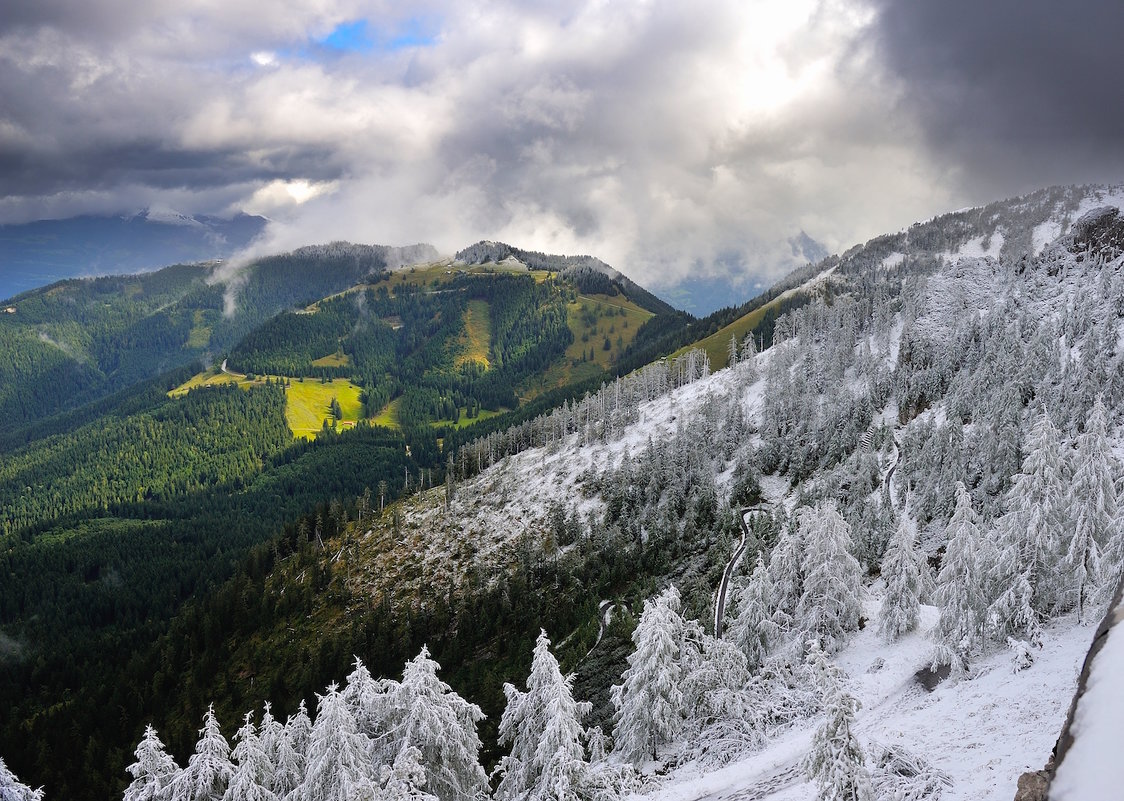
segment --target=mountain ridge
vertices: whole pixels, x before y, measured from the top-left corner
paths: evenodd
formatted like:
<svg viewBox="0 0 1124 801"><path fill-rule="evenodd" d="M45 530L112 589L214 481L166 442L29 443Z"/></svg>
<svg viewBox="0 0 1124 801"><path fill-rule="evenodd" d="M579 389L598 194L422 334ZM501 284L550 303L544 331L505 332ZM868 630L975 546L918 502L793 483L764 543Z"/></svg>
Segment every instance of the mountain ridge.
<svg viewBox="0 0 1124 801"><path fill-rule="evenodd" d="M581 696L594 705L593 723L608 724L613 712L608 690L624 668L632 628L645 600L674 582L682 590L684 618L712 619L712 592L738 537L737 507L764 501L774 510L735 578L735 598L746 589L755 555L770 558L780 539L800 529L801 510L832 503L854 534L853 554L868 573L861 588L869 600L885 597L875 573L910 486L909 516L929 557L940 559L959 480L984 526L1007 514L1011 488L1038 408L1049 409L1071 455L1103 392L1113 441L1119 443L1122 359L1112 334L1120 325L1119 213L1099 212L1114 191L1061 188L938 217L869 242L793 274L752 309L758 312L791 290L760 343L735 337L734 369L716 370L697 349L643 368L511 426L452 435L432 468L407 464L407 486L424 488L384 510L379 493L351 489L333 505L293 520L272 544L254 552L233 580L185 607L155 651L147 651L129 675L138 686L163 688L130 705L135 720L153 719L181 754L189 751L202 707L210 696L226 726L265 696L286 710L345 673L352 654L361 652L383 676L397 670L402 652L428 642L458 691L484 705L494 721L503 707L502 681L517 681L540 625L548 627ZM842 663L873 702L879 673L863 673L876 657L885 658L895 676L930 656L920 636L896 651L844 629ZM715 738L696 728L663 752L696 769L745 754L704 749ZM925 755L961 787L975 787L990 770L964 749ZM1077 658L1070 611L1042 625L1053 665ZM793 686L792 706L778 707L777 731L809 736L814 713L804 689ZM983 675L939 690L950 716L991 680ZM599 606L603 600L631 609L599 638ZM990 639L970 658L994 673L1005 660ZM1006 752L988 791L1007 792L1013 752ZM693 781L687 767L658 797L679 797ZM1033 722L1026 708L993 706L1020 727ZM411 276L422 287L448 269L438 266ZM1027 631L1013 630L1032 660L1038 652ZM19 750L19 773L30 779L34 757ZM923 627L933 629L940 610L927 603ZM330 435L314 448L327 455L336 440ZM384 280L409 281L409 268Z"/></svg>

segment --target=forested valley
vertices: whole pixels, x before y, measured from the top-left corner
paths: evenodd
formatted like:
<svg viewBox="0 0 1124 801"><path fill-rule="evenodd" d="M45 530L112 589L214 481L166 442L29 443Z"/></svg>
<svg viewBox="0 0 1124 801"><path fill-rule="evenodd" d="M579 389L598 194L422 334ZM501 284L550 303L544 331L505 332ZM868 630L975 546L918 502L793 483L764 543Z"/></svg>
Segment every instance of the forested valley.
<svg viewBox="0 0 1124 801"><path fill-rule="evenodd" d="M0 701L8 710L0 736L8 765L51 773L50 790L74 798L104 798L119 792L134 723L167 707L182 707L186 748L202 694L212 694L234 634L298 615L330 588L321 549L354 526L356 517L444 479L446 463L439 441L461 442L471 421L489 409L494 424L596 387L605 372L598 364L585 380L567 384L564 373L530 395L522 384L560 363L574 338L569 307L578 308L578 286L526 274L435 270L423 278L385 272L380 249L333 246L307 249L256 264L236 289L208 284L204 268L185 265L145 275L66 282L13 299L14 313L0 315L0 346L13 356L2 399L11 413L0 434L0 544ZM386 668L429 632L382 604L312 649L301 665L261 677L280 702L310 696L353 652L380 642ZM354 427L339 426L336 401L314 439L293 439L289 410L293 388L342 378L362 388L363 415ZM309 579L305 592L288 594L280 604L256 597L275 564L295 562ZM253 380L201 382L194 376L221 357ZM483 341L467 341L470 303L484 332ZM381 427L371 419L393 401L396 414ZM597 287L624 298L610 281Z"/></svg>

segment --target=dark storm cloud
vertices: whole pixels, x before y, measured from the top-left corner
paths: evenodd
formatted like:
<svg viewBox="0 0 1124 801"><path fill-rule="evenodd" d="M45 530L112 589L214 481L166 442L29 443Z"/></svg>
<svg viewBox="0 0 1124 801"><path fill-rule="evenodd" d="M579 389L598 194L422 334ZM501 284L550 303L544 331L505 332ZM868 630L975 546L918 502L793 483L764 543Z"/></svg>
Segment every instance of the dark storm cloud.
<svg viewBox="0 0 1124 801"><path fill-rule="evenodd" d="M86 190L110 189L119 185L142 185L160 189L184 188L203 190L232 185L250 185L300 175L310 180L327 181L338 179L344 172L334 151L320 146L288 146L257 154L251 159L243 149L222 148L200 149L176 148L171 143L155 139L139 139L130 141L111 141L88 147L78 147L61 156L57 152L0 146L0 173L4 178L4 194L26 196L47 195L79 188Z"/></svg>
<svg viewBox="0 0 1124 801"><path fill-rule="evenodd" d="M1124 92L1121 81L1121 36L1124 32L1124 4L1116 0L988 0L883 0L871 34L887 69L904 83L903 106L918 116L928 143L974 192L1012 192L1048 183L1112 182L1124 179Z"/></svg>
<svg viewBox="0 0 1124 801"><path fill-rule="evenodd" d="M437 21L418 46L324 53L312 44L367 19L368 31L399 30L403 5L376 0L205 0L153 0L135 11L127 0L50 1L21 5L0 24L0 222L156 205L190 213L248 210L276 221L262 247L278 250L333 239L390 243L428 240L448 253L478 238L503 239L532 249L596 254L645 282L669 285L687 276L738 273L747 281L768 283L800 260L788 241L803 230L834 250L967 201L942 164L936 170L913 114L900 113L890 47L863 47L873 16L865 0L706 0L702 3L572 0L540 5L508 0L419 0L407 12Z"/></svg>

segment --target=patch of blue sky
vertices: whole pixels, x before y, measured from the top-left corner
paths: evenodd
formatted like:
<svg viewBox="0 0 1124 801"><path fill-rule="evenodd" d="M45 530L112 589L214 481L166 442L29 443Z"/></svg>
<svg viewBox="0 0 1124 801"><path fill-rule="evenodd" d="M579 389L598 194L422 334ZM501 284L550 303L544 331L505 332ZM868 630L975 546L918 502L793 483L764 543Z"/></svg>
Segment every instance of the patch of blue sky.
<svg viewBox="0 0 1124 801"><path fill-rule="evenodd" d="M374 48L375 44L369 33L369 25L366 18L338 24L328 35L317 42L321 46L334 50L356 52L366 52Z"/></svg>
<svg viewBox="0 0 1124 801"><path fill-rule="evenodd" d="M430 18L413 17L382 27L374 27L365 18L339 24L325 37L315 43L321 48L342 53L351 52L364 53L376 50L386 52L391 52L408 48L429 46L436 43L438 26Z"/></svg>

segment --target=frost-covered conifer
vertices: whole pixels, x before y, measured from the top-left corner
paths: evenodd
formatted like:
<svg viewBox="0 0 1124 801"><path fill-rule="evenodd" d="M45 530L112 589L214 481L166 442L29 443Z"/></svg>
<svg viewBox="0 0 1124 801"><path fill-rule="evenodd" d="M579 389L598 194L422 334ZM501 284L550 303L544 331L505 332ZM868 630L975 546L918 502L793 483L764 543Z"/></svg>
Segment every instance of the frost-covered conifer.
<svg viewBox="0 0 1124 801"><path fill-rule="evenodd" d="M437 796L430 794L423 789L427 781L424 769L420 761L420 752L414 746L407 746L401 750L392 765L384 765L381 771L382 788L378 797L380 801L438 801Z"/></svg>
<svg viewBox="0 0 1124 801"><path fill-rule="evenodd" d="M993 498L999 496L1008 490L1010 477L1018 472L1021 452L1019 412L1022 404L1012 387L1004 387L993 401L992 417L983 428L983 440L979 446L984 458L981 466L984 473L983 485L987 495Z"/></svg>
<svg viewBox="0 0 1124 801"><path fill-rule="evenodd" d="M777 621L778 615L773 582L759 551L754 570L749 582L737 595L737 616L732 620L725 636L739 648L746 658L746 668L751 672L756 671L762 664L779 637L781 628Z"/></svg>
<svg viewBox="0 0 1124 801"><path fill-rule="evenodd" d="M1076 463L1070 493L1073 529L1064 561L1072 602L1077 607L1079 619L1084 620L1086 607L1096 598L1103 582L1108 584L1101 551L1109 541L1117 513L1114 480L1115 467L1107 439L1105 410L1102 399L1098 396L1086 422L1084 433L1078 437L1075 457Z"/></svg>
<svg viewBox="0 0 1124 801"><path fill-rule="evenodd" d="M902 515L895 533L889 544L881 566L881 574L885 582L886 588L879 614L879 633L888 640L892 641L917 627L924 571L928 570L923 556L916 544L916 537L912 523L906 515Z"/></svg>
<svg viewBox="0 0 1124 801"><path fill-rule="evenodd" d="M374 766L369 759L370 739L358 731L355 719L339 692L337 685L331 684L324 696L319 696L317 713L308 744L306 772L301 783L290 796L297 801L374 801L377 795L378 787L374 779Z"/></svg>
<svg viewBox="0 0 1124 801"><path fill-rule="evenodd" d="M757 349L755 344L753 332L751 330L746 336L742 342L740 360L742 362L752 361L755 357L757 353Z"/></svg>
<svg viewBox="0 0 1124 801"><path fill-rule="evenodd" d="M574 701L571 678L562 675L557 661L549 650L550 642L543 630L536 642L526 693L509 684L504 685L507 704L499 729L500 744L511 744L511 754L502 759L497 771L502 778L495 792L498 799L575 799L588 769L581 740L583 733L580 720L591 710L591 704Z"/></svg>
<svg viewBox="0 0 1124 801"><path fill-rule="evenodd" d="M346 686L341 694L355 717L360 731L372 738L378 737L385 725L386 683L374 679L360 658L356 656L353 671L347 678Z"/></svg>
<svg viewBox="0 0 1124 801"><path fill-rule="evenodd" d="M387 699L387 731L394 733L386 739L395 756L405 747L416 747L426 772L428 790L445 801L459 801L473 798L487 789L487 776L479 762L480 739L477 733L477 724L485 717L478 706L464 700L436 675L441 666L429 657L428 649L423 647L418 656L406 663L402 682L388 684Z"/></svg>
<svg viewBox="0 0 1124 801"><path fill-rule="evenodd" d="M165 801L169 795L169 787L179 769L172 757L166 753L164 745L151 725L147 725L142 739L135 750L136 762L128 766L127 771L135 778L123 794L123 801Z"/></svg>
<svg viewBox="0 0 1124 801"><path fill-rule="evenodd" d="M795 523L782 527L780 536L770 555L769 568L770 578L774 588L774 597L777 610L790 618L795 614L797 605L804 591L803 576L804 549L805 545L797 531Z"/></svg>
<svg viewBox="0 0 1124 801"><path fill-rule="evenodd" d="M304 757L294 749L285 726L272 716L270 704L266 702L259 734L262 749L268 760L271 771L270 775L271 781L268 787L278 798L283 799L299 784L304 774L305 766Z"/></svg>
<svg viewBox="0 0 1124 801"><path fill-rule="evenodd" d="M851 539L850 527L837 510L833 501L827 501L811 509L801 510L798 535L804 542L804 557L802 567L804 578L804 591L797 606L796 625L819 643L830 653L842 646L846 633L857 629L862 607L861 566L850 553Z"/></svg>
<svg viewBox="0 0 1124 801"><path fill-rule="evenodd" d="M289 717L285 725L286 734L290 745L295 752L303 758L306 756L312 729L312 723L309 717L303 698L299 704L297 713Z"/></svg>
<svg viewBox="0 0 1124 801"><path fill-rule="evenodd" d="M615 751L636 766L656 756L659 746L672 740L679 731L683 721L683 699L680 687L680 633L684 623L679 615L680 601L678 591L672 586L654 600L646 601L640 620L632 636L636 648L628 658L629 666L622 676L622 684L612 686L612 701L617 711L614 732Z"/></svg>
<svg viewBox="0 0 1124 801"><path fill-rule="evenodd" d="M696 647L699 656L685 666L682 689L686 714L684 734L688 745L686 757L696 759L708 766L725 764L760 745L763 739L765 712L760 684L751 681L746 658L740 649L730 641L714 638L699 632L701 645Z"/></svg>
<svg viewBox="0 0 1124 801"><path fill-rule="evenodd" d="M235 735L237 742L232 752L236 765L230 784L224 796L224 801L278 801L278 797L272 789L274 768L252 721L252 713L246 713L243 727Z"/></svg>
<svg viewBox="0 0 1124 801"><path fill-rule="evenodd" d="M585 731L585 737L590 764L602 761L606 758L610 749L607 737L600 726L593 726Z"/></svg>
<svg viewBox="0 0 1124 801"><path fill-rule="evenodd" d="M738 362L739 350L737 340L735 335L731 334L727 349L728 367L732 368L736 366Z"/></svg>
<svg viewBox="0 0 1124 801"><path fill-rule="evenodd" d="M2 758L0 758L0 801L43 801L43 789L33 789L21 783L12 771L8 769Z"/></svg>
<svg viewBox="0 0 1124 801"><path fill-rule="evenodd" d="M1064 533L1068 516L1064 485L1065 467L1058 433L1048 415L1043 412L1037 420L1027 441L1027 454L1006 498L1007 512L997 522L997 559L995 571L1001 591L989 610L988 624L999 637L1016 634L1035 640L1038 635L1039 622L1051 613L1061 600L1058 580Z"/></svg>
<svg viewBox="0 0 1124 801"><path fill-rule="evenodd" d="M805 768L810 779L818 785L818 801L873 801L873 792L863 750L851 727L860 704L844 687L842 672L829 662L823 651L813 641L807 658L819 680L821 694L825 701L825 720L814 734L811 750L805 763Z"/></svg>
<svg viewBox="0 0 1124 801"><path fill-rule="evenodd" d="M933 635L937 643L934 664L949 663L955 675L962 676L966 668L968 658L981 642L987 604L983 586L984 581L980 561L980 535L977 516L973 509L971 499L962 482L956 484L957 506L946 530L947 543L935 594L936 605L940 608L940 616Z"/></svg>
<svg viewBox="0 0 1124 801"><path fill-rule="evenodd" d="M195 750L186 767L176 776L171 785L170 801L221 801L229 785L233 772L233 766L229 759L230 751L229 744L223 736L213 710L213 705L208 708Z"/></svg>

